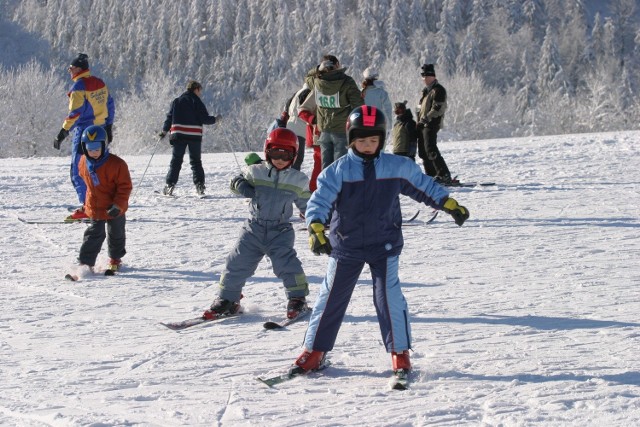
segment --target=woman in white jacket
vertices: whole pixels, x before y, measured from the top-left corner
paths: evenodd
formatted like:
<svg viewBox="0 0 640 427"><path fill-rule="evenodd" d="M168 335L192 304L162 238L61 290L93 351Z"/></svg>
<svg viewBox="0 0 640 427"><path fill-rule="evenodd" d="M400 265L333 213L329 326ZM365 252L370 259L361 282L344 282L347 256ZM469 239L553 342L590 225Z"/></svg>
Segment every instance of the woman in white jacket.
<svg viewBox="0 0 640 427"><path fill-rule="evenodd" d="M364 103L370 106L374 106L382 111L386 119L387 130L392 129L393 125L392 124L393 111L391 102L383 81L378 80L379 74L373 67L369 67L364 70L363 75L364 79L362 83L362 91Z"/></svg>

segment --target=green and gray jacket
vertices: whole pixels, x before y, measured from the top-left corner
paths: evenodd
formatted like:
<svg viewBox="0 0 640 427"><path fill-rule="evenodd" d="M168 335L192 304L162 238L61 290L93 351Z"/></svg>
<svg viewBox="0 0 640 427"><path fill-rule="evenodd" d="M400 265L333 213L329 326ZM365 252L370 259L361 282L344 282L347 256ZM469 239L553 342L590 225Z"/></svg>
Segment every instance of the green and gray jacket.
<svg viewBox="0 0 640 427"><path fill-rule="evenodd" d="M305 174L290 167L280 171L266 161L259 164L249 166L244 173L232 179L231 184L231 192L251 199L250 210L253 220L278 224L289 222L293 212L292 204L296 205L301 212L305 212L307 203L311 195L309 189L309 180Z"/></svg>
<svg viewBox="0 0 640 427"><path fill-rule="evenodd" d="M320 132L345 132L346 123L351 110L364 104L361 93L353 78L345 74L344 68L324 73L314 78L312 86L317 106L317 125Z"/></svg>

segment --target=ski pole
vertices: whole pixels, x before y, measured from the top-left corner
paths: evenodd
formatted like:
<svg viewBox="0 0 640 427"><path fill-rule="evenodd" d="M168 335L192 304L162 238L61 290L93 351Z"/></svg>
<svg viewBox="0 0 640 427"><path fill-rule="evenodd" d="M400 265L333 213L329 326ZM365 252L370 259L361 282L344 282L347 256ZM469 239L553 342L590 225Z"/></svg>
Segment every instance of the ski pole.
<svg viewBox="0 0 640 427"><path fill-rule="evenodd" d="M132 196L131 200L134 201L138 191L143 181L147 171L149 167L157 149L159 143L163 138L159 136L158 137L156 143L152 152L151 158L150 159L135 190L134 193L133 198Z"/></svg>

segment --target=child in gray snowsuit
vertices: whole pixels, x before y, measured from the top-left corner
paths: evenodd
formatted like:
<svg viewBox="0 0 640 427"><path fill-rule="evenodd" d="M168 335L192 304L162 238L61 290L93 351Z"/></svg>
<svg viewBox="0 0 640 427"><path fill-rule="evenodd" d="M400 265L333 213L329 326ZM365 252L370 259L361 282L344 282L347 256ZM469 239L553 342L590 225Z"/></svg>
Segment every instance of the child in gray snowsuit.
<svg viewBox="0 0 640 427"><path fill-rule="evenodd" d="M250 207L251 217L244 224L235 247L227 257L224 271L220 280L220 289L218 297L203 315L204 319L214 319L221 316L237 313L240 308L241 291L247 279L253 275L259 263L266 254L271 260L274 272L283 282L288 300L287 318L295 318L302 311L308 309L305 298L308 293L308 283L300 261L294 248L295 235L290 219L293 212L292 203L303 213L310 196L308 179L305 174L290 167L295 160L298 147L298 139L294 132L285 128L276 128L270 133L265 142L265 162L250 165L245 173L237 176L231 180L231 192L251 199Z"/></svg>

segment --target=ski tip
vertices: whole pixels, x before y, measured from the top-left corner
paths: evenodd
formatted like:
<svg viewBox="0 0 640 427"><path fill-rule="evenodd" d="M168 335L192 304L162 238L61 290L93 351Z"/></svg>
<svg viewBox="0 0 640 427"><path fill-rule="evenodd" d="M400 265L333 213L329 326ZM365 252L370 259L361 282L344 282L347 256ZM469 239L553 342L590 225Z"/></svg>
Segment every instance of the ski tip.
<svg viewBox="0 0 640 427"><path fill-rule="evenodd" d="M115 275L115 271L108 269L104 272L105 277L106 276L113 276Z"/></svg>
<svg viewBox="0 0 640 427"><path fill-rule="evenodd" d="M265 329L271 330L278 329L282 329L285 327L280 324L276 322L270 321L263 323L264 330Z"/></svg>
<svg viewBox="0 0 640 427"><path fill-rule="evenodd" d="M77 275L67 274L66 273L65 278L66 280L70 281L74 281L74 282L79 280L79 277Z"/></svg>

